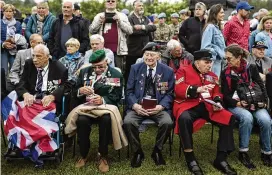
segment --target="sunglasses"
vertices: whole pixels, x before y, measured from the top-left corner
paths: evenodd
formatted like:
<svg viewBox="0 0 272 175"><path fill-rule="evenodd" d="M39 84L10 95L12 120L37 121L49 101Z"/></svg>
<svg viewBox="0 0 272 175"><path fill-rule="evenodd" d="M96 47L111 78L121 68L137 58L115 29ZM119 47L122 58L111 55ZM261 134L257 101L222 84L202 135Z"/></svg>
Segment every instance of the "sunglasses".
<svg viewBox="0 0 272 175"><path fill-rule="evenodd" d="M93 70L94 69L102 69L106 67L103 65L99 65L97 66L91 66Z"/></svg>
<svg viewBox="0 0 272 175"><path fill-rule="evenodd" d="M110 3L115 3L117 1L112 0L108 0L105 2Z"/></svg>

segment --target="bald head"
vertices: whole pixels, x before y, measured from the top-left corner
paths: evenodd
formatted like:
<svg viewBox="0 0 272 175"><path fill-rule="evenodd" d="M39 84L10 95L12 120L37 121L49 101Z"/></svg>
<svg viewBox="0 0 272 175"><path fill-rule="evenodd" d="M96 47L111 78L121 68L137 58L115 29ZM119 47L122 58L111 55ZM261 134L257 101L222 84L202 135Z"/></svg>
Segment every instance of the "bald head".
<svg viewBox="0 0 272 175"><path fill-rule="evenodd" d="M50 57L49 50L46 46L42 44L39 44L35 46L33 50L33 62L36 68L43 68L47 66L49 61L49 55Z"/></svg>

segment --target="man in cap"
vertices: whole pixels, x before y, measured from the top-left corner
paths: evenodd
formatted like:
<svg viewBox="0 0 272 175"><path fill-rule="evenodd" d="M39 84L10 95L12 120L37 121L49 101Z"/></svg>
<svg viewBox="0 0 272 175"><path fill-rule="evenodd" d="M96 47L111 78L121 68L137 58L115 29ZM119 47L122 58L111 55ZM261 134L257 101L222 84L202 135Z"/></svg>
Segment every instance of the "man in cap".
<svg viewBox="0 0 272 175"><path fill-rule="evenodd" d="M172 24L169 25L169 26L171 30L171 34L170 39L174 39L172 38L178 39L178 35L180 26L179 21L179 15L177 13L173 13L172 15L171 13L171 20Z"/></svg>
<svg viewBox="0 0 272 175"><path fill-rule="evenodd" d="M179 134L184 152L186 162L190 171L194 174L201 175L203 173L196 160L193 149L193 141L192 134L208 121L219 125L219 137L217 145L217 155L213 164L215 168L221 171L225 174L233 175L237 172L231 168L226 159L229 152L234 151L233 126L235 120L230 112L222 108L222 93L221 95L217 76L212 72L210 71L212 64L212 56L211 51L204 49L198 51L194 52L194 61L193 65L181 67L176 74L175 97L173 109L174 115L176 119L176 123L175 132Z"/></svg>
<svg viewBox="0 0 272 175"><path fill-rule="evenodd" d="M253 46L252 50L252 54L250 54L248 58L248 62L251 64L255 64L257 67L259 71L260 77L261 77L264 82L265 80L267 72L268 73L272 71L272 59L268 57L265 56L265 49L269 49L268 48L265 44L265 43L261 41L257 41Z"/></svg>
<svg viewBox="0 0 272 175"><path fill-rule="evenodd" d="M165 23L166 18L166 14L165 13L161 13L158 15L159 23L155 25L157 29L154 34L154 40L156 40L168 42L170 40L171 34L171 30L169 26Z"/></svg>
<svg viewBox="0 0 272 175"><path fill-rule="evenodd" d="M141 146L138 129L143 120L149 119L154 121L159 127L154 148L151 156L157 166L160 165L165 165L166 163L162 156L162 147L169 135L173 124L171 117L172 111L174 80L174 73L172 69L165 65L160 63L157 61L160 57L159 49L159 45L153 42L149 42L143 49L144 53L144 62L142 63L132 65L127 84L126 96L127 104L127 114L124 120L124 128L131 146L133 154L131 162L131 167L140 167L144 158L144 154Z"/></svg>
<svg viewBox="0 0 272 175"><path fill-rule="evenodd" d="M77 83L78 95L79 104L85 103L87 99L89 103L96 105L107 104L115 105L117 106L122 96L123 78L121 73L114 68L108 66L106 58L106 54L104 50L96 50L90 57L89 61L93 66L82 69L80 72ZM98 150L100 155L99 165L98 167L100 172L104 173L109 171L109 167L107 159L108 151L108 142L112 139L111 135L111 119L109 114L106 114L101 117L96 118L92 118L84 115L79 115L76 123L77 125L77 135L80 140L79 144L81 157L78 161L75 166L79 168L84 166L87 160L87 156L90 148L90 141L89 137L91 130L91 126L94 122L99 124L99 146Z"/></svg>
<svg viewBox="0 0 272 175"><path fill-rule="evenodd" d="M254 7L249 5L248 2L242 1L243 2L239 2L236 7L237 13L237 15L233 16L225 25L223 30L223 34L226 41L226 45L234 44L235 43L239 45L243 48L247 50L249 49L248 46L249 46L248 41L249 43L250 29L250 23L248 19L249 17L250 11L255 8Z"/></svg>

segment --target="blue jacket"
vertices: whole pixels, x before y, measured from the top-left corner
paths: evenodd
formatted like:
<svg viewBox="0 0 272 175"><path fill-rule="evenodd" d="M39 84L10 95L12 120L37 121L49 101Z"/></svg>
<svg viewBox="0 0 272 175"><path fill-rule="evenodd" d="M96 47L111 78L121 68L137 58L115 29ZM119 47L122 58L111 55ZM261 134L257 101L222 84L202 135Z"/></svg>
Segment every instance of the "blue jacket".
<svg viewBox="0 0 272 175"><path fill-rule="evenodd" d="M211 51L212 52L213 60L219 59L220 60L221 60L225 57L225 53L224 49L226 48L225 41L222 33L217 25L210 24L209 23L203 33L202 38L201 45L201 49L207 49Z"/></svg>
<svg viewBox="0 0 272 175"><path fill-rule="evenodd" d="M175 79L173 70L169 67L168 66L158 62L157 64L155 78L156 94L156 98L158 102L159 105L162 105L169 114L172 115L172 111L173 95ZM127 108L128 110L132 110L133 105L137 102L138 104L142 101L144 94L145 81L147 74L147 65L144 63L139 63L131 66L130 72L127 84L126 96ZM162 86L166 87L166 90L159 90Z"/></svg>
<svg viewBox="0 0 272 175"><path fill-rule="evenodd" d="M263 32L260 32L256 35L255 40L256 41L263 41L268 48L268 49L265 50L265 56L272 58L272 41L269 35L266 31L261 31Z"/></svg>
<svg viewBox="0 0 272 175"><path fill-rule="evenodd" d="M1 47L3 43L6 39L7 25L5 24L4 23L2 19L1 20ZM14 33L18 34L21 34L22 28L21 23L17 21L16 20L15 29L16 27L16 32Z"/></svg>
<svg viewBox="0 0 272 175"><path fill-rule="evenodd" d="M257 29L253 31L252 31L249 38L249 49L250 53L252 50L252 46L253 46L255 42L255 39L256 35L261 31Z"/></svg>
<svg viewBox="0 0 272 175"><path fill-rule="evenodd" d="M49 32L54 21L55 21L56 17L51 13L50 12L46 18L45 18L42 31L43 41L47 43L49 38ZM26 30L25 33L26 39L29 40L30 36L35 33L37 33L37 20L38 20L36 15L34 14L33 16L32 14L27 24Z"/></svg>

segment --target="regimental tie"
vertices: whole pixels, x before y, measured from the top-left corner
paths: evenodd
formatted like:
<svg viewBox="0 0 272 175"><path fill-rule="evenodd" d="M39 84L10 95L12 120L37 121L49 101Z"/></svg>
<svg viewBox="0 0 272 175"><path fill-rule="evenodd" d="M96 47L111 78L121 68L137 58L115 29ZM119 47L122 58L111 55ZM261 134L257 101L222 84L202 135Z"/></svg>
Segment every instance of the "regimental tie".
<svg viewBox="0 0 272 175"><path fill-rule="evenodd" d="M36 87L36 91L40 93L41 93L43 81L43 76L42 75L43 69L38 69L38 76L37 74L38 81Z"/></svg>

